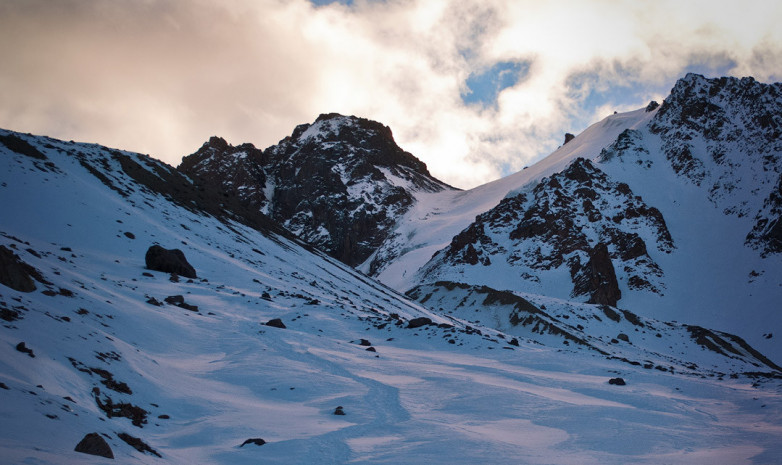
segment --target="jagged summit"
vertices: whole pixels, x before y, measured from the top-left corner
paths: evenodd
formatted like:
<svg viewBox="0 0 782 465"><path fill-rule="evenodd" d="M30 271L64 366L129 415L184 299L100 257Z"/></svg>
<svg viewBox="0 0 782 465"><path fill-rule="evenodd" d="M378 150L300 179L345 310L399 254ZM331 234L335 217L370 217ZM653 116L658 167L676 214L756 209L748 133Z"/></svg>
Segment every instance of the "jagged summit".
<svg viewBox="0 0 782 465"><path fill-rule="evenodd" d="M380 123L362 118L331 113L320 115L314 123L298 125L292 133L277 144L262 151L248 143L235 147L214 136L194 154L184 157L178 169L198 179L200 183L239 197L250 206L265 213L302 239L349 265L354 266L364 262L392 232L395 223L415 202L417 193L428 193L454 189L430 175L425 164L395 144L390 128Z"/></svg>

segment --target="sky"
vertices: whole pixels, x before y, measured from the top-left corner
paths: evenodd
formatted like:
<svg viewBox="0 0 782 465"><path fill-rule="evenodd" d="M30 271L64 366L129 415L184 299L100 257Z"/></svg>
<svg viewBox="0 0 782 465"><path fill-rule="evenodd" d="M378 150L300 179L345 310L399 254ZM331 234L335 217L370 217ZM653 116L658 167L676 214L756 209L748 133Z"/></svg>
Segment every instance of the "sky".
<svg viewBox="0 0 782 465"><path fill-rule="evenodd" d="M0 0L0 128L87 142L145 153L175 166L215 134L235 145L249 142L263 149L290 135L296 125L313 122L319 114L334 112L377 120L391 127L397 144L425 162L434 176L460 188L469 188L513 173L545 156L563 143L565 132L577 133L610 114L644 107L651 100L662 101L678 78L689 72L715 76L751 76L762 82L782 81L782 2L759 0L730 1L610 0L551 1L531 0L219 0Z"/></svg>

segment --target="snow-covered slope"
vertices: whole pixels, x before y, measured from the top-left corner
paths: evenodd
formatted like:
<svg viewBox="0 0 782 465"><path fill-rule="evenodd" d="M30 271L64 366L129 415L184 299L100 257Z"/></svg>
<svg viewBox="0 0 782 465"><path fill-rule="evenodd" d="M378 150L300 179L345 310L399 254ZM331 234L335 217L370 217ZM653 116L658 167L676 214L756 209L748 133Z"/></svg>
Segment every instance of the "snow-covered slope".
<svg viewBox="0 0 782 465"><path fill-rule="evenodd" d="M117 463L693 463L773 463L781 457L782 401L778 368L737 338L702 328L669 324L606 308L526 295L538 312L522 311L521 297L447 283L421 290L436 310L426 308L330 258L301 246L228 195L217 200L166 165L144 156L100 147L0 131L0 238L2 270L28 276L35 289L15 290L0 284L0 456L4 463L108 463L112 460L73 451L85 435L96 432L109 444ZM194 279L145 269L145 252L153 244L181 249L198 274ZM461 307L437 310L458 298ZM487 292L495 297L483 314Z"/></svg>

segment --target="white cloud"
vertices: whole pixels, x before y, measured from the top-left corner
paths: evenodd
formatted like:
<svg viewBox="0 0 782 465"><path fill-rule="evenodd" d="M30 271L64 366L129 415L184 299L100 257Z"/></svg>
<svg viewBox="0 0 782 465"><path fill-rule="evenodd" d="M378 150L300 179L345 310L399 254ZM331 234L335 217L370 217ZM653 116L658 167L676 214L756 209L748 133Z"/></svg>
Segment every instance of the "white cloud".
<svg viewBox="0 0 782 465"><path fill-rule="evenodd" d="M607 111L643 105L651 98L661 98L679 76L692 69L777 80L782 66L782 7L766 1L722 2L553 1L356 0L353 6L337 4L317 8L304 0L229 0L222 2L179 0L145 0L114 2L26 0L0 4L0 102L0 126L64 138L91 141L152 154L174 165L213 134L224 136L233 143L251 142L264 149L290 133L296 124L313 121L319 113L336 111L376 119L391 127L399 144L426 162L434 175L459 187L470 187L524 166L561 144L564 132L578 131ZM530 61L529 71L519 83L501 92L496 106L464 105L460 98L468 76L501 61Z"/></svg>

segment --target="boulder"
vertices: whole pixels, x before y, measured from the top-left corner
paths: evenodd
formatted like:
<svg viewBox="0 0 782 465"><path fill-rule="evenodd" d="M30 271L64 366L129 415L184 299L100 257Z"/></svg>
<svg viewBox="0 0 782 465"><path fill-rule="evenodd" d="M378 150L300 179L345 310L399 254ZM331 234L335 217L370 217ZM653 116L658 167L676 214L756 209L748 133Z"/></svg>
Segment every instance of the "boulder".
<svg viewBox="0 0 782 465"><path fill-rule="evenodd" d="M77 444L74 450L82 453L99 456L107 458L114 459L113 451L103 437L97 433L89 433Z"/></svg>
<svg viewBox="0 0 782 465"><path fill-rule="evenodd" d="M242 443L240 447L244 447L245 445L252 444L259 446L266 444L265 440L261 438L249 438Z"/></svg>
<svg viewBox="0 0 782 465"><path fill-rule="evenodd" d="M426 317L420 317L412 319L408 323L408 324L407 328L411 328L412 329L432 324L432 320L430 318Z"/></svg>
<svg viewBox="0 0 782 465"><path fill-rule="evenodd" d="M179 275L189 278L197 278L196 272L192 265L187 260L183 252L178 249L166 249L158 245L153 245L147 251L145 257L146 267L151 270L169 273L173 273Z"/></svg>
<svg viewBox="0 0 782 465"><path fill-rule="evenodd" d="M264 324L267 326L274 327L282 329L286 329L286 327L280 318L276 318L271 320Z"/></svg>

